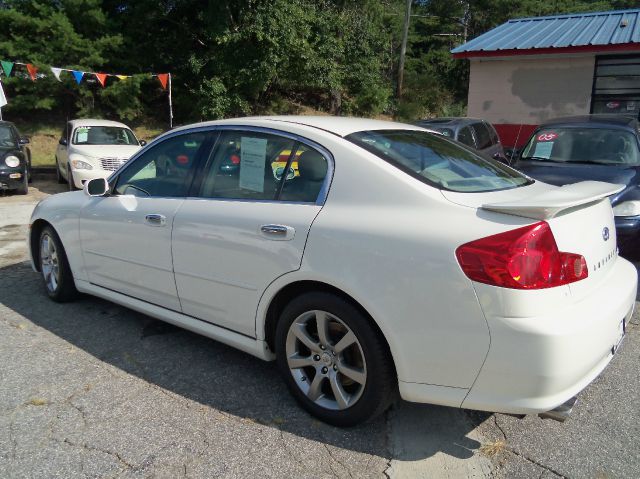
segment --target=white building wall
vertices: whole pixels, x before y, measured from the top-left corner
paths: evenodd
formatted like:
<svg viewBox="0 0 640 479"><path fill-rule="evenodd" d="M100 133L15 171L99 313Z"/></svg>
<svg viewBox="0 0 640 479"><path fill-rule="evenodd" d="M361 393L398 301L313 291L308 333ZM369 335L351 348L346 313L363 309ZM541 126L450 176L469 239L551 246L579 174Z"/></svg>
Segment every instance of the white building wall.
<svg viewBox="0 0 640 479"><path fill-rule="evenodd" d="M509 57L497 59L471 59L468 104L468 116L483 118L495 124L522 124L537 125L548 119L562 116L586 114L590 113L590 106L595 60L595 55L577 57Z"/></svg>

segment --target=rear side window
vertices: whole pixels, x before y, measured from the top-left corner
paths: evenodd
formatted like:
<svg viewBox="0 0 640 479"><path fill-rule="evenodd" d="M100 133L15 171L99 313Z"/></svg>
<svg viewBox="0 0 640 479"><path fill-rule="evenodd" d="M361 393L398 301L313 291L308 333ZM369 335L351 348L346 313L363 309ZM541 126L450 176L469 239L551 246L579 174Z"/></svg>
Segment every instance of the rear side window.
<svg viewBox="0 0 640 479"><path fill-rule="evenodd" d="M470 128L468 127L463 127L460 131L458 135L458 141L472 148L476 148L476 145Z"/></svg>
<svg viewBox="0 0 640 479"><path fill-rule="evenodd" d="M425 132L414 130L377 130L353 133L345 138L388 162L408 174L434 187L459 192L482 192L508 189L530 184L530 180L518 172L494 160L484 158L442 137Z"/></svg>
<svg viewBox="0 0 640 479"><path fill-rule="evenodd" d="M292 139L276 135L250 131L229 131L222 133L213 156L206 166L199 196L207 198L218 198L242 200L274 200L298 202L316 202L325 180L328 169L327 160L317 151Z"/></svg>
<svg viewBox="0 0 640 479"><path fill-rule="evenodd" d="M472 125L476 138L477 144L477 148L481 150L484 149L489 148L492 144L491 136L489 131L484 123L476 123Z"/></svg>

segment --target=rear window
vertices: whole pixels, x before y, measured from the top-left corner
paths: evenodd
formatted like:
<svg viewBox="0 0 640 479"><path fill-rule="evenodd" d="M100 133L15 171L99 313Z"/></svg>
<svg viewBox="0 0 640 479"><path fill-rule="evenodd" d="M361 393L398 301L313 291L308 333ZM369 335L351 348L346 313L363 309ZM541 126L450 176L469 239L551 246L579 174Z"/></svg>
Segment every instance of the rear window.
<svg viewBox="0 0 640 479"><path fill-rule="evenodd" d="M425 132L410 130L377 130L359 132L346 136L347 139L416 178L432 186L442 189L459 192L482 192L509 189L529 184L531 180L518 172L494 160L483 158L459 145L442 137Z"/></svg>

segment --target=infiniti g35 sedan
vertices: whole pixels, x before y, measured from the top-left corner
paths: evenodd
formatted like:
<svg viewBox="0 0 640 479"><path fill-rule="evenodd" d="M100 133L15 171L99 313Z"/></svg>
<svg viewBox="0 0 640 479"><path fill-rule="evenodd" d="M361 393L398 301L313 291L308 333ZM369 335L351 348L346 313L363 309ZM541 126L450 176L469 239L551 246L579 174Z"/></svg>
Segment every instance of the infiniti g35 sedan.
<svg viewBox="0 0 640 479"><path fill-rule="evenodd" d="M412 125L352 118L310 117L257 117L202 123L177 129L158 137L108 178L89 179L82 190L50 196L37 206L31 218L29 245L34 269L41 273L47 294L56 302L69 301L79 292L95 295L230 345L264 360L275 360L291 393L308 412L331 424L350 427L383 412L397 395L409 401L519 414L547 412L566 405L605 369L621 342L636 299L637 274L633 265L617 255L614 218L608 197L622 190L620 185L590 181L559 187L539 182L446 138ZM223 168L230 154L238 156L237 168ZM294 161L298 162L295 174L284 174Z"/></svg>

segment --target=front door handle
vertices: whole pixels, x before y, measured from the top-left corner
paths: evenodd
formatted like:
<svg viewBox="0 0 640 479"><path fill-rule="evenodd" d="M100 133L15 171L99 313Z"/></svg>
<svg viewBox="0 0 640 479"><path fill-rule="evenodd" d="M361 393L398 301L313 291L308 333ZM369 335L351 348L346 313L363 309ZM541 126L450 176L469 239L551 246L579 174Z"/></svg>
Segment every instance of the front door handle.
<svg viewBox="0 0 640 479"><path fill-rule="evenodd" d="M149 214L145 216L145 221L148 225L153 226L165 226L166 224L166 218L164 215L158 214Z"/></svg>
<svg viewBox="0 0 640 479"><path fill-rule="evenodd" d="M260 229L261 233L270 239L275 240L289 240L293 239L295 233L295 229L289 226L276 224L267 224L261 226Z"/></svg>

